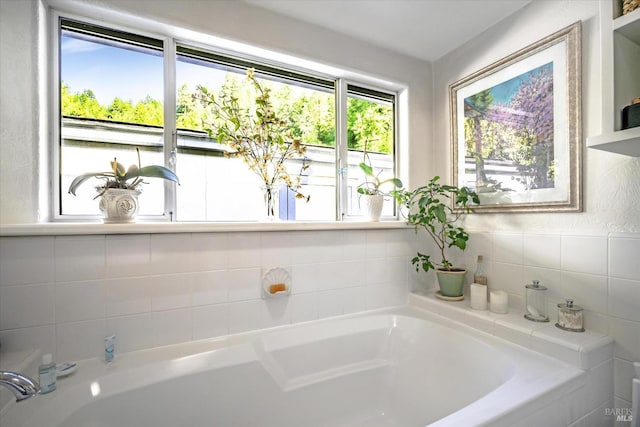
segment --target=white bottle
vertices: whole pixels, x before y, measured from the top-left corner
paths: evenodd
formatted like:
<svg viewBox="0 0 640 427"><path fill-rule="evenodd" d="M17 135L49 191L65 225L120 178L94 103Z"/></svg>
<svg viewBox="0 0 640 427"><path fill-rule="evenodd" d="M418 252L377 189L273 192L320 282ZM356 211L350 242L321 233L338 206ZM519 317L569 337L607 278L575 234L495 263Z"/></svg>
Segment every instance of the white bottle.
<svg viewBox="0 0 640 427"><path fill-rule="evenodd" d="M46 354L42 356L42 363L39 367L39 381L41 390L40 391L41 394L45 394L54 391L56 388L56 366L52 358L52 354Z"/></svg>

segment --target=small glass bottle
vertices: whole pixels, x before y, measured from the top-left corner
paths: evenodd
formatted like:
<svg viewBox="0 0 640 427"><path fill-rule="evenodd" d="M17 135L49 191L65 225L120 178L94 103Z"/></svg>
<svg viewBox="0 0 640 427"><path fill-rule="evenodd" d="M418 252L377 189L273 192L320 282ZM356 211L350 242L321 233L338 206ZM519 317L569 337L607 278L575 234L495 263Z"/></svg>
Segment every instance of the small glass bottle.
<svg viewBox="0 0 640 427"><path fill-rule="evenodd" d="M40 393L43 394L50 393L56 389L56 366L52 359L52 355L48 353L42 356L42 363L39 367L39 375Z"/></svg>
<svg viewBox="0 0 640 427"><path fill-rule="evenodd" d="M549 320L547 313L547 288L540 285L538 280L533 280L532 284L525 285L526 291L525 297L526 311L525 318L532 321L541 322L548 322Z"/></svg>
<svg viewBox="0 0 640 427"><path fill-rule="evenodd" d="M561 329L573 332L584 332L583 313L583 308L573 304L573 300L567 299L565 304L558 304L558 321L555 325Z"/></svg>
<svg viewBox="0 0 640 427"><path fill-rule="evenodd" d="M474 283L477 283L483 285L488 285L488 282L484 263L482 255L478 255L477 260L477 265L476 270L474 274Z"/></svg>

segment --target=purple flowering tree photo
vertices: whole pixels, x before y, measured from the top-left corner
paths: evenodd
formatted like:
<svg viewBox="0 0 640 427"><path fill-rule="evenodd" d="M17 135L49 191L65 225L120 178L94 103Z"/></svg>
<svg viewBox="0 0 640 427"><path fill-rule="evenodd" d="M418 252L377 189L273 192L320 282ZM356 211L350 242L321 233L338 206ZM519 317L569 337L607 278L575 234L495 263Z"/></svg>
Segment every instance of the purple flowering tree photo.
<svg viewBox="0 0 640 427"><path fill-rule="evenodd" d="M464 104L466 154L468 166L475 166L475 190L480 193L503 191L522 191L554 187L554 128L553 63L548 63L495 86L465 98Z"/></svg>

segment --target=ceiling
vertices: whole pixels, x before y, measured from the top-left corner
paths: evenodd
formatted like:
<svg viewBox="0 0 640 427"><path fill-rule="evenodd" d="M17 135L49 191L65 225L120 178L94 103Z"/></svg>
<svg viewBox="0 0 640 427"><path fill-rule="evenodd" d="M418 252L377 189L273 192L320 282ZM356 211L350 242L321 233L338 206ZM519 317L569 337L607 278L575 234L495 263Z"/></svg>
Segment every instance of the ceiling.
<svg viewBox="0 0 640 427"><path fill-rule="evenodd" d="M531 2L533 0L244 0L255 6L266 9L363 40L377 46L393 50L410 56L429 61L435 60L468 41L495 24Z"/></svg>

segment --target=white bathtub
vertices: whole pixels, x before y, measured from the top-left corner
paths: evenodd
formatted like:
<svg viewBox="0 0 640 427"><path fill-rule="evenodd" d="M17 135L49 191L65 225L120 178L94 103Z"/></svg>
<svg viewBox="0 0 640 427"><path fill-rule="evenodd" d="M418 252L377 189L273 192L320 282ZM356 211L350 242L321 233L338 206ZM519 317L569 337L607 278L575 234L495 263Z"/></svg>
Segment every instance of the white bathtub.
<svg viewBox="0 0 640 427"><path fill-rule="evenodd" d="M2 427L204 427L427 426L511 425L532 408L540 408L581 386L586 372L556 360L481 333L474 333L438 323L437 316L409 307L350 316L119 355L111 366L96 360L81 361L77 374L59 382L57 391L9 407L0 419Z"/></svg>

